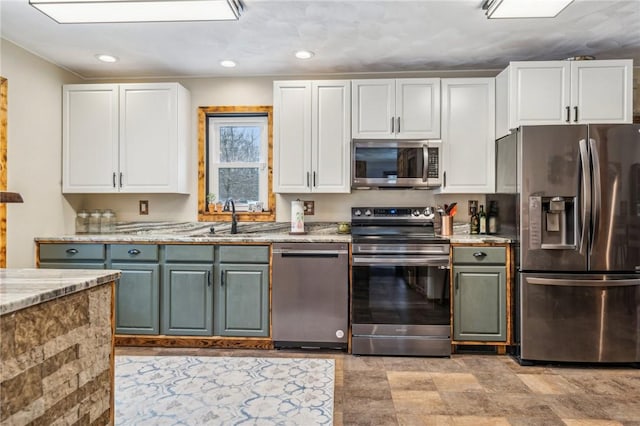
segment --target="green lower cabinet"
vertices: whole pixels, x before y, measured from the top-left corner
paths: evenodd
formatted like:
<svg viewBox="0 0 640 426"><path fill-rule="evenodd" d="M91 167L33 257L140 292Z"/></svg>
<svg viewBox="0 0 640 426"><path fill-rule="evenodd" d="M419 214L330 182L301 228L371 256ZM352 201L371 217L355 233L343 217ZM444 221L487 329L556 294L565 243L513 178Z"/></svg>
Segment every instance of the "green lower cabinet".
<svg viewBox="0 0 640 426"><path fill-rule="evenodd" d="M122 271L122 275L116 286L116 310L115 314L116 328L116 333L150 335L159 334L159 289L160 285L159 276L160 264L124 263L115 263L111 264L110 269L118 269Z"/></svg>
<svg viewBox="0 0 640 426"><path fill-rule="evenodd" d="M269 302L268 298L269 292L269 266L265 264L220 264L220 279L217 286L215 322L214 331L216 335L225 336L248 337L269 337Z"/></svg>
<svg viewBox="0 0 640 426"><path fill-rule="evenodd" d="M163 264L162 289L162 307L161 334L170 335L197 336L212 336L213 324L213 264Z"/></svg>
<svg viewBox="0 0 640 426"><path fill-rule="evenodd" d="M459 266L453 265L454 290L454 340L465 341L506 341L507 336L506 317L506 268L502 266Z"/></svg>

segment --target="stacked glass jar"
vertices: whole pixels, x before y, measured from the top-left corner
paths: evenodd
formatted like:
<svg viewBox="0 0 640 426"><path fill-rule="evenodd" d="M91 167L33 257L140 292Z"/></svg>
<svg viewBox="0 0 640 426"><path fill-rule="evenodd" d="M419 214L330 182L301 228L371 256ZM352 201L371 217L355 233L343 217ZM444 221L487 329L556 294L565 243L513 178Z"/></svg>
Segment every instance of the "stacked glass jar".
<svg viewBox="0 0 640 426"><path fill-rule="evenodd" d="M85 210L80 210L77 214L75 224L76 234L85 234L89 232L89 213Z"/></svg>
<svg viewBox="0 0 640 426"><path fill-rule="evenodd" d="M116 215L112 210L107 209L103 211L94 210L90 213L85 210L78 211L75 222L77 234L84 234L88 233L92 234L109 233L114 233L116 226Z"/></svg>
<svg viewBox="0 0 640 426"><path fill-rule="evenodd" d="M112 210L108 209L102 213L101 219L100 232L103 233L115 233L116 215Z"/></svg>

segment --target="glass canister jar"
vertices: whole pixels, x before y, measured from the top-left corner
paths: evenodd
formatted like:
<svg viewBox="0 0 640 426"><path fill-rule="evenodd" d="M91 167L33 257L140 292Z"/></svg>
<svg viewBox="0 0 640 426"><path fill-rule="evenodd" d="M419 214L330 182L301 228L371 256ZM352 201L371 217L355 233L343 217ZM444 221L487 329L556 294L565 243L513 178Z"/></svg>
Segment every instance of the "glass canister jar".
<svg viewBox="0 0 640 426"><path fill-rule="evenodd" d="M77 234L85 234L89 232L89 213L85 210L81 210L77 212L75 223L75 229Z"/></svg>
<svg viewBox="0 0 640 426"><path fill-rule="evenodd" d="M114 233L115 231L116 215L112 210L108 209L102 213L101 218L100 233Z"/></svg>
<svg viewBox="0 0 640 426"><path fill-rule="evenodd" d="M88 232L92 234L95 234L100 233L101 229L101 219L102 213L98 210L94 210L90 213L89 220L89 227Z"/></svg>

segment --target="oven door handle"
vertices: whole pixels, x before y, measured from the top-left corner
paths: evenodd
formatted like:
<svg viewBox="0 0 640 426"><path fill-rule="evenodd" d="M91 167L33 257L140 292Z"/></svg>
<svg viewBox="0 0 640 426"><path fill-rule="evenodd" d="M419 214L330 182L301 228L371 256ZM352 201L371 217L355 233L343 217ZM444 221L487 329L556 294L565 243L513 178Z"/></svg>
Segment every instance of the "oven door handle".
<svg viewBox="0 0 640 426"><path fill-rule="evenodd" d="M402 257L380 256L352 256L352 264L355 266L380 266L384 265L395 266L433 266L448 267L449 263L449 255L445 256L408 256Z"/></svg>

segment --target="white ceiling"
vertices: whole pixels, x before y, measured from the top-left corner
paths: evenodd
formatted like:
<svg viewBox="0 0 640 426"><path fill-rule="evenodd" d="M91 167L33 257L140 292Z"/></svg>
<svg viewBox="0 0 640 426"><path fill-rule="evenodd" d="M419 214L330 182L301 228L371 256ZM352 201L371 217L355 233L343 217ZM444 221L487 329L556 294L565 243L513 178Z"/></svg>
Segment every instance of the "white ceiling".
<svg viewBox="0 0 640 426"><path fill-rule="evenodd" d="M483 0L420 0L352 1L318 0L314 1L244 0L245 10L239 21L216 22L110 24L58 24L29 5L27 0L0 0L0 34L4 38L87 79L100 78L187 77L277 75L342 73L502 69L512 60L556 60L579 55L592 55L600 59L633 58L635 66L640 66L640 0L575 0L558 17L551 19L487 20L481 7ZM306 61L295 59L292 53L302 48L314 51L316 56ZM116 64L99 63L94 54L108 53L121 58ZM219 61L233 58L239 65L233 69L221 68Z"/></svg>

